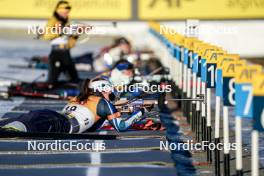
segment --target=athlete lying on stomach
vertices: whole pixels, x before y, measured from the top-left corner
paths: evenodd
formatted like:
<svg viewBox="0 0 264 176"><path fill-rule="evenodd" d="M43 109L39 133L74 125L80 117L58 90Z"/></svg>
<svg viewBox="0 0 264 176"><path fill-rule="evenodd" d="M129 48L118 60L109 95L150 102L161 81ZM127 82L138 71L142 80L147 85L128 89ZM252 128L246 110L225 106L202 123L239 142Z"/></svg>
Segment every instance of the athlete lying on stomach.
<svg viewBox="0 0 264 176"><path fill-rule="evenodd" d="M143 109L138 110L125 119L121 119L121 115L110 101L110 97L112 96L112 88L110 82L102 78L99 78L92 81L88 80L89 79L85 80L82 86L80 94L76 97L71 100L64 108L61 113L49 110L41 110L31 111L16 118L13 118L0 121L0 128L8 130L13 130L27 132L44 132L67 133L82 133L86 131L94 131L99 128L103 124L105 120L108 120L113 127L118 131L124 131L128 129L134 123L142 120L144 111Z"/></svg>

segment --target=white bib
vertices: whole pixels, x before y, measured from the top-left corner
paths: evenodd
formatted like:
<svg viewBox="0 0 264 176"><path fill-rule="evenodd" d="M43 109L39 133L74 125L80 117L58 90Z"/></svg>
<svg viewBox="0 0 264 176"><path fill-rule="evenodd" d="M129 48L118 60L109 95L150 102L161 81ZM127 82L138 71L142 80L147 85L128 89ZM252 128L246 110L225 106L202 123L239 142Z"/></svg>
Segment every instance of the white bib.
<svg viewBox="0 0 264 176"><path fill-rule="evenodd" d="M79 125L79 128L79 129L77 133L81 133L85 131L91 127L95 122L95 117L93 113L86 107L81 105L75 104L67 104L62 111L62 113L69 117L69 119L73 119L73 118L77 120L78 124L71 124L71 133L73 129L74 128L78 127L78 126L75 125Z"/></svg>
<svg viewBox="0 0 264 176"><path fill-rule="evenodd" d="M54 45L66 45L68 42L68 37L66 36L60 36L62 37L58 37L52 40L51 39L51 43L52 47Z"/></svg>

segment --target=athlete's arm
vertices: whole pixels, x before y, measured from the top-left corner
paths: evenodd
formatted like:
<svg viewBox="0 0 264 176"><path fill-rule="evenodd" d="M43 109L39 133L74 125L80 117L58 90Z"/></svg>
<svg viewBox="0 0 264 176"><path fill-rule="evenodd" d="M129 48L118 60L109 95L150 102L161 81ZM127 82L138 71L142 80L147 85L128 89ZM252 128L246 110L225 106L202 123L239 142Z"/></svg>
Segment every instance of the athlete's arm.
<svg viewBox="0 0 264 176"><path fill-rule="evenodd" d="M128 118L124 119L121 118L121 113L115 108L113 104L104 99L101 99L98 105L99 106L97 114L102 117L106 117L113 127L119 132L126 131L132 125L137 122L141 121L143 119L142 116L144 112L143 110L137 111L130 115Z"/></svg>

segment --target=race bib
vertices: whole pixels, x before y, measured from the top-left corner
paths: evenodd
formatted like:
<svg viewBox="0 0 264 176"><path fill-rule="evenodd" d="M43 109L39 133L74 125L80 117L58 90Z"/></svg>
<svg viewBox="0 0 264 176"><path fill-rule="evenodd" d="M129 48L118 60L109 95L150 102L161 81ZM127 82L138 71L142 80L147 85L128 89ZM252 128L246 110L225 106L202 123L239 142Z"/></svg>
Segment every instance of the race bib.
<svg viewBox="0 0 264 176"><path fill-rule="evenodd" d="M87 108L81 105L73 104L67 104L62 111L62 113L68 117L71 123L71 128L72 126L71 133L81 133L85 131L91 127L95 122L95 117L93 113Z"/></svg>

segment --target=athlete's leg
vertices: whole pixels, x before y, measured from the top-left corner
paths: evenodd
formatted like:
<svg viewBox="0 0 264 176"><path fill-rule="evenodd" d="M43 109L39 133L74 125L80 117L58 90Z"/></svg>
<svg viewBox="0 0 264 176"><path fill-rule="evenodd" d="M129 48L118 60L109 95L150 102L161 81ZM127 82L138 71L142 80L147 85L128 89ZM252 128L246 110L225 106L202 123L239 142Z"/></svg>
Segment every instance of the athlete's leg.
<svg viewBox="0 0 264 176"><path fill-rule="evenodd" d="M32 111L26 114L24 114L16 118L11 119L7 119L3 121L1 121L0 126L3 128L7 128L5 127L17 129L17 124L24 124L22 125L26 127L26 130L23 130L19 129L19 131L36 132L55 132L57 133L62 132L66 133L70 131L70 124L66 117L54 111L48 110L35 110L37 111Z"/></svg>
<svg viewBox="0 0 264 176"><path fill-rule="evenodd" d="M28 130L25 124L19 121L18 118L8 118L10 119L5 119L0 121L0 129L10 130L15 131L27 132Z"/></svg>
<svg viewBox="0 0 264 176"><path fill-rule="evenodd" d="M64 68L67 73L68 73L70 77L70 81L73 82L78 83L79 81L78 75L74 62L73 62L71 57L70 52L71 51L67 50L65 52L64 50L63 57L63 66L66 68Z"/></svg>
<svg viewBox="0 0 264 176"><path fill-rule="evenodd" d="M34 131L35 132L53 132L58 133L62 132L66 133L70 131L70 124L66 117L54 111L48 110L38 110L34 111L31 111L28 115L33 117L30 121L29 123Z"/></svg>
<svg viewBox="0 0 264 176"><path fill-rule="evenodd" d="M48 78L48 82L51 84L56 84L58 81L58 79L62 69L62 64L60 60L60 51L58 50L52 50L50 55L49 58L49 67Z"/></svg>

